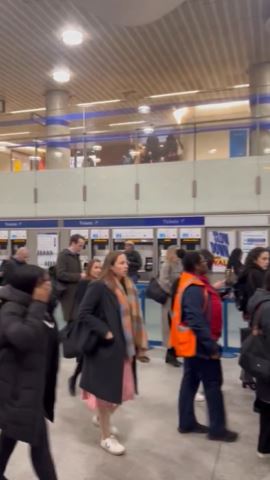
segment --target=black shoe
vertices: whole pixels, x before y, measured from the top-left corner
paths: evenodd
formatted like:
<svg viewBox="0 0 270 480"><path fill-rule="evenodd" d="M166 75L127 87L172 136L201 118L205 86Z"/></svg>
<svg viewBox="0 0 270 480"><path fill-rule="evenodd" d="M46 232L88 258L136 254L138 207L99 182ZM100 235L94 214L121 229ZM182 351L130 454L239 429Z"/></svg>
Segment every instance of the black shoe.
<svg viewBox="0 0 270 480"><path fill-rule="evenodd" d="M165 361L166 363L175 367L180 367L182 364L177 358L170 348L169 350L167 350Z"/></svg>
<svg viewBox="0 0 270 480"><path fill-rule="evenodd" d="M217 435L209 434L208 436L209 440L216 441L224 442L228 443L232 443L237 441L239 436L238 433L229 430L225 430L225 432L221 434Z"/></svg>
<svg viewBox="0 0 270 480"><path fill-rule="evenodd" d="M68 387L70 395L74 397L76 396L76 377L73 376L69 378L68 383Z"/></svg>
<svg viewBox="0 0 270 480"><path fill-rule="evenodd" d="M197 423L195 426L189 429L182 429L180 428L178 429L179 433L183 434L192 433L203 434L207 434L209 433L209 429L207 426Z"/></svg>

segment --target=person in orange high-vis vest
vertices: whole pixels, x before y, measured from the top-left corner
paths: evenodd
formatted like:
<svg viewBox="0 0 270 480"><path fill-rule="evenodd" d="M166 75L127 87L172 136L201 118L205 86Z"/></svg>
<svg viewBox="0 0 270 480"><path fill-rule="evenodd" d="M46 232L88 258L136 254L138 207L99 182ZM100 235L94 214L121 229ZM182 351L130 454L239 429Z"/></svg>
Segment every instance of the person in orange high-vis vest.
<svg viewBox="0 0 270 480"><path fill-rule="evenodd" d="M208 434L209 440L232 442L237 441L238 434L227 429L224 402L221 388L222 384L222 369L220 359L220 349L217 343L217 339L213 332L213 317L217 314L216 307L209 287L203 277L207 272L207 262L199 252L187 253L183 260L184 271L180 278L174 303L171 328L170 342L178 354L184 357L184 373L179 396L179 433L197 433ZM196 418L194 408L194 401L200 382L203 383L208 411L209 421L209 427L199 424Z"/></svg>

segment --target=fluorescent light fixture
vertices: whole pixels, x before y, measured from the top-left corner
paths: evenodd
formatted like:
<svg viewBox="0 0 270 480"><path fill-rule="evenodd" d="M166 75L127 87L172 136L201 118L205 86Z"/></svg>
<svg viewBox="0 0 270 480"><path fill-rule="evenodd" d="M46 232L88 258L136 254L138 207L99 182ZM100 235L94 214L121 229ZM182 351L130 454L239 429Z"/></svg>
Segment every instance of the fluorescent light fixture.
<svg viewBox="0 0 270 480"><path fill-rule="evenodd" d="M138 108L138 112L141 114L149 114L151 110L150 106L146 105L140 105Z"/></svg>
<svg viewBox="0 0 270 480"><path fill-rule="evenodd" d="M185 91L177 92L162 94L153 95L149 96L149 98L154 99L169 97L178 96L183 96L187 95L196 94L200 92L200 90L192 90L190 91Z"/></svg>
<svg viewBox="0 0 270 480"><path fill-rule="evenodd" d="M70 127L70 130L81 130L85 128L84 126L79 126L75 127Z"/></svg>
<svg viewBox="0 0 270 480"><path fill-rule="evenodd" d="M110 104L118 103L122 101L121 99L114 99L110 100L106 100L90 102L85 103L81 103L77 104L77 106L82 107L86 107L99 105Z"/></svg>
<svg viewBox="0 0 270 480"><path fill-rule="evenodd" d="M17 110L9 112L7 113L14 114L29 113L42 111L46 111L46 108L44 107L40 107L42 108L34 108L21 110Z"/></svg>
<svg viewBox="0 0 270 480"><path fill-rule="evenodd" d="M62 37L61 35L63 43L68 46L77 46L82 44L83 40L83 35L82 31L75 29L68 29L64 31L63 30Z"/></svg>
<svg viewBox="0 0 270 480"><path fill-rule="evenodd" d="M251 85L248 83L246 84L242 84L234 85L233 88L236 89L247 88Z"/></svg>
<svg viewBox="0 0 270 480"><path fill-rule="evenodd" d="M146 123L145 121L131 121L127 122L115 123L109 124L110 127L123 126L134 125L138 125Z"/></svg>
<svg viewBox="0 0 270 480"><path fill-rule="evenodd" d="M150 135L154 133L154 128L151 126L147 126L149 127L145 127L143 130L143 131L146 135Z"/></svg>
<svg viewBox="0 0 270 480"><path fill-rule="evenodd" d="M24 135L28 135L31 133L28 131L24 131L26 132L12 132L0 134L0 137L7 137Z"/></svg>
<svg viewBox="0 0 270 480"><path fill-rule="evenodd" d="M217 151L217 149L215 148L213 148L209 150L208 153L211 154L215 154Z"/></svg>
<svg viewBox="0 0 270 480"><path fill-rule="evenodd" d="M39 156L30 156L29 159L31 161L37 161L37 162L41 161L41 157Z"/></svg>
<svg viewBox="0 0 270 480"><path fill-rule="evenodd" d="M249 100L243 100L239 101L232 101L226 102L228 101L223 102L206 104L198 105L195 108L199 110L209 110L214 109L231 108L239 106L245 106L249 105Z"/></svg>
<svg viewBox="0 0 270 480"><path fill-rule="evenodd" d="M93 148L94 151L98 152L102 151L102 146L100 145L94 145Z"/></svg>
<svg viewBox="0 0 270 480"><path fill-rule="evenodd" d="M70 70L66 68L56 68L52 73L52 77L56 83L65 83L69 82L71 77Z"/></svg>
<svg viewBox="0 0 270 480"><path fill-rule="evenodd" d="M179 124L181 123L183 118L186 114L188 112L188 108L187 107L183 107L183 108L176 109L173 113L173 115L177 123Z"/></svg>

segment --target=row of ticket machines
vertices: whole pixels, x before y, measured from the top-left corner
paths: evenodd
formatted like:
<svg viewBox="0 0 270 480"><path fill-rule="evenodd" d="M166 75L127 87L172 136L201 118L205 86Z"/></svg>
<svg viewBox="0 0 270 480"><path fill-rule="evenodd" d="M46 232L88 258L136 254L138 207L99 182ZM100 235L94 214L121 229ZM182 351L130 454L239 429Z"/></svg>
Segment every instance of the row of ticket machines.
<svg viewBox="0 0 270 480"><path fill-rule="evenodd" d="M33 261L43 268L48 268L55 264L59 251L67 247L68 237L73 234L79 233L85 238L86 242L85 247L81 255L82 264L88 262L90 258L97 258L103 261L105 257L110 250L124 250L125 241L130 240L134 242L135 248L140 254L142 259L142 268L139 273L141 281L148 281L150 278L158 273L160 266L164 260L168 246L175 245L189 251L201 248L203 230L199 228L122 228L110 229L102 228L100 229L79 229L66 231L66 229L55 232L48 232L36 231L35 245L31 246L31 239L33 239L33 232L30 236L29 231L18 231L10 236L10 232L5 233L0 231L0 260L3 260L11 254L13 255L20 246L26 245L30 249L31 261Z"/></svg>

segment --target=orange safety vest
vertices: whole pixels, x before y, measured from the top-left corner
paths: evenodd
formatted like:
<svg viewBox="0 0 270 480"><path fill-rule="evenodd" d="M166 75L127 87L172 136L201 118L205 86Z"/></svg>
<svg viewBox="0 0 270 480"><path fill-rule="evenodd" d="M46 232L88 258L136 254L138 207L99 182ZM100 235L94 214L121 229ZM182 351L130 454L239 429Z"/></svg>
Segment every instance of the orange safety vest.
<svg viewBox="0 0 270 480"><path fill-rule="evenodd" d="M186 325L182 321L182 298L185 291L190 285L195 285L203 287L204 295L207 303L207 291L203 282L196 276L187 272L183 272L180 277L177 290L174 301L173 308L173 312L171 324L170 337L170 346L174 348L175 352L178 357L192 357L196 356L197 350L197 341L195 333Z"/></svg>

